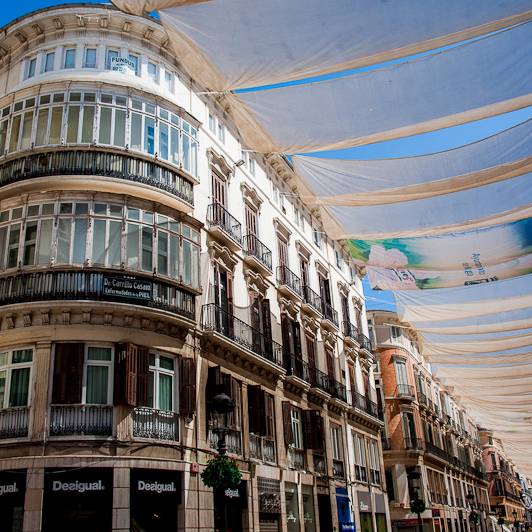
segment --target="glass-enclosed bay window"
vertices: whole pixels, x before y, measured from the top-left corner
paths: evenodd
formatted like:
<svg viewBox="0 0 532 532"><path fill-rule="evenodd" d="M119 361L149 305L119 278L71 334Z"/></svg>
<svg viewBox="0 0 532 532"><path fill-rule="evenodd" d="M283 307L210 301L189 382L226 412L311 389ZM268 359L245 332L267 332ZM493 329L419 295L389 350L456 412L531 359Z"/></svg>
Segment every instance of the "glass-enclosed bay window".
<svg viewBox="0 0 532 532"><path fill-rule="evenodd" d="M3 408L27 406L29 403L29 395L31 371L33 356L33 351L30 347L24 349L4 350L0 351L0 409Z"/></svg>
<svg viewBox="0 0 532 532"><path fill-rule="evenodd" d="M158 410L166 411L170 412L175 410L174 400L175 380L175 359L171 357L158 354L149 354L149 361L148 399L148 406Z"/></svg>
<svg viewBox="0 0 532 532"><path fill-rule="evenodd" d="M113 357L113 351L112 347L106 346L99 346L87 345L86 349L84 365L84 382L82 400L83 404L88 404L103 405L112 404L112 379Z"/></svg>

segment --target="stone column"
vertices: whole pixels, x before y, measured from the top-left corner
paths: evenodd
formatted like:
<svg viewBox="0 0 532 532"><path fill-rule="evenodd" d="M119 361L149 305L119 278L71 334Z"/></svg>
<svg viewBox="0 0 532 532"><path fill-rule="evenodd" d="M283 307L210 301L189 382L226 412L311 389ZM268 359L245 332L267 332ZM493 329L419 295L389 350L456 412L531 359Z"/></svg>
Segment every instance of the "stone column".
<svg viewBox="0 0 532 532"><path fill-rule="evenodd" d="M44 469L40 468L36 469L27 469L26 489L23 522L23 532L40 532L41 528L44 485Z"/></svg>
<svg viewBox="0 0 532 532"><path fill-rule="evenodd" d="M39 341L35 345L32 373L31 410L29 433L29 437L33 440L41 441L45 439L49 423L48 414L48 403L52 353L50 341Z"/></svg>
<svg viewBox="0 0 532 532"><path fill-rule="evenodd" d="M112 528L113 532L130 532L130 469L126 467L114 467L113 482L113 498L112 521Z"/></svg>

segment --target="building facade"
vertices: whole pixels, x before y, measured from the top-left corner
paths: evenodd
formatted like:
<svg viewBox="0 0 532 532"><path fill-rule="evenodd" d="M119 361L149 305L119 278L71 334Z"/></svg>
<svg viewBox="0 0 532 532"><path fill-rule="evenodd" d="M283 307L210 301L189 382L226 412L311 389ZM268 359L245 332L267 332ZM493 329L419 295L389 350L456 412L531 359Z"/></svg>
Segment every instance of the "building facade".
<svg viewBox="0 0 532 532"><path fill-rule="evenodd" d="M526 509L530 504L528 500L528 491L525 487L527 482L523 480L512 462L506 455L502 441L494 436L493 431L483 428L480 431L480 440L482 448L482 453L489 482L489 501L491 510L493 514L503 518L509 527L513 527L515 522L524 527L527 522L527 514Z"/></svg>
<svg viewBox="0 0 532 532"><path fill-rule="evenodd" d="M413 532L418 529L418 517L412 509L412 500L418 498L424 502L425 510L421 515L423 530L430 531L463 532L478 530L484 532L490 530L488 488L482 457L478 428L464 409L453 399L452 394L435 379L422 355L420 339L411 327L399 321L395 313L387 311L371 311L368 318L375 340L378 362L377 386L385 413L384 460L392 529L396 531L409 530ZM476 525L473 515L479 516Z"/></svg>
<svg viewBox="0 0 532 532"><path fill-rule="evenodd" d="M379 415L372 346L369 339L361 282L344 249L327 238L318 213L299 199L297 179L288 161L277 155L258 157L245 149L219 97L209 94L181 70L161 26L154 18L129 16L105 5L64 5L32 13L8 24L0 37L0 381L0 519L12 530L30 532L68 530L212 530L215 508L211 490L204 486L199 475L217 448L210 403L215 391L224 390L237 404L228 419L227 449L244 474L240 488L225 494L230 530L299 531L361 530L382 532L390 529L381 444L383 421Z"/></svg>

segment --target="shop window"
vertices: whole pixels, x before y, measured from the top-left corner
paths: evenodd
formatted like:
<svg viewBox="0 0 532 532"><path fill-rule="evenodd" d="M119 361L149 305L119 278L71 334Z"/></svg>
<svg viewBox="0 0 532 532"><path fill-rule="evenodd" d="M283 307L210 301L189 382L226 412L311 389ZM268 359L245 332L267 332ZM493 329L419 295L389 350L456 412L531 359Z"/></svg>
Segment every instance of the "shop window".
<svg viewBox="0 0 532 532"><path fill-rule="evenodd" d="M309 485L302 485L301 490L302 490L303 508L303 514L304 528L305 532L315 532L316 528L315 521L315 515L314 498L313 487Z"/></svg>
<svg viewBox="0 0 532 532"><path fill-rule="evenodd" d="M44 56L43 67L43 71L44 73L53 71L54 70L55 62L55 52L46 52Z"/></svg>
<svg viewBox="0 0 532 532"><path fill-rule="evenodd" d="M64 50L63 67L65 69L71 69L75 68L76 50L75 48L65 48Z"/></svg>
<svg viewBox="0 0 532 532"><path fill-rule="evenodd" d="M285 482L285 494L286 510L287 532L299 532L300 530L299 508L298 495L298 488L297 484Z"/></svg>
<svg viewBox="0 0 532 532"><path fill-rule="evenodd" d="M33 351L30 347L26 349L20 349L0 351L0 408L19 407L29 405L29 398L30 380L33 357Z"/></svg>

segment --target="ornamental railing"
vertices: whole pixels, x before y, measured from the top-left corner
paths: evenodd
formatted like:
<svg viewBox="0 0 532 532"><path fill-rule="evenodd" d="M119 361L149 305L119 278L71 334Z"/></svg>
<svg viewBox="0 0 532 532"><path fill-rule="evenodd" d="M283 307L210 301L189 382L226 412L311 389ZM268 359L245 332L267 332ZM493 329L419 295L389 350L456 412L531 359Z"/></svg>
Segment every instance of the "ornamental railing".
<svg viewBox="0 0 532 532"><path fill-rule="evenodd" d="M250 457L259 460L269 463L276 463L275 440L267 437L258 435L251 433L249 437Z"/></svg>
<svg viewBox="0 0 532 532"><path fill-rule="evenodd" d="M299 296L301 297L302 295L300 278L285 265L281 265L277 267L277 281L279 285L287 286L291 290Z"/></svg>
<svg viewBox="0 0 532 532"><path fill-rule="evenodd" d="M71 271L57 270L55 271L27 272L0 278L0 305L5 305L37 301L72 300L116 301L155 308L178 314L190 319L195 319L195 296L181 289L170 284L149 278L115 272L111 270L107 272L93 271Z"/></svg>
<svg viewBox="0 0 532 532"><path fill-rule="evenodd" d="M306 303L315 309L317 312L322 313L322 303L321 296L313 290L307 285L303 285L303 298Z"/></svg>
<svg viewBox="0 0 532 532"><path fill-rule="evenodd" d="M136 407L133 411L133 436L138 437L162 440L179 441L179 415L175 412L158 410L147 407Z"/></svg>
<svg viewBox="0 0 532 532"><path fill-rule="evenodd" d="M351 393L352 400L352 404L358 409L363 411L376 418L379 418L378 411L378 405L365 396L353 390Z"/></svg>
<svg viewBox="0 0 532 532"><path fill-rule="evenodd" d="M243 321L239 319L219 306L211 303L203 306L202 311L202 326L204 330L218 333L230 340L266 359L282 367L283 363L282 358L282 346L266 336L261 332Z"/></svg>
<svg viewBox="0 0 532 532"><path fill-rule="evenodd" d="M345 474L344 463L342 460L339 460L333 459L333 476L337 478L345 478Z"/></svg>
<svg viewBox="0 0 532 532"><path fill-rule="evenodd" d="M226 448L229 453L240 455L242 454L242 435L240 431L234 430L227 430L225 437ZM208 439L209 447L213 449L217 449L220 435L215 431L209 429Z"/></svg>
<svg viewBox="0 0 532 532"><path fill-rule="evenodd" d="M422 439L413 437L405 437L404 440L404 448L410 450L422 450L426 447L424 447L424 443Z"/></svg>
<svg viewBox="0 0 532 532"><path fill-rule="evenodd" d="M243 237L243 245L244 251L247 255L255 258L263 265L269 270L272 271L272 253L270 249L258 239L256 235L252 234L248 234Z"/></svg>
<svg viewBox="0 0 532 532"><path fill-rule="evenodd" d="M342 332L344 336L351 338L356 341L358 341L358 330L356 326L349 321L343 321L342 324Z"/></svg>
<svg viewBox="0 0 532 532"><path fill-rule="evenodd" d="M305 451L301 449L289 448L287 454L288 466L293 469L297 469L301 470L305 469Z"/></svg>
<svg viewBox="0 0 532 532"><path fill-rule="evenodd" d="M370 339L365 335L363 333L359 333L358 338L358 343L360 344L361 348L371 352L372 350L372 343Z"/></svg>
<svg viewBox="0 0 532 532"><path fill-rule="evenodd" d="M74 175L101 176L120 179L151 186L172 194L192 206L194 202L193 193L193 184L179 173L175 172L156 162L149 161L132 155L128 153L116 153L94 149L87 150L62 148L58 149L51 148L44 152L29 154L7 160L0 163L0 187L16 182L34 178L61 175Z"/></svg>
<svg viewBox="0 0 532 532"><path fill-rule="evenodd" d="M325 475L327 472L325 455L317 453L313 453L313 468L315 473Z"/></svg>
<svg viewBox="0 0 532 532"><path fill-rule="evenodd" d="M285 366L287 376L294 376L306 382L310 382L309 371L308 365L305 361L298 357L285 353L284 358L284 368Z"/></svg>
<svg viewBox="0 0 532 532"><path fill-rule="evenodd" d="M339 324L338 319L338 313L332 306L332 305L322 300L322 312L324 319L326 319L333 323L337 328Z"/></svg>
<svg viewBox="0 0 532 532"><path fill-rule="evenodd" d="M414 388L412 385L404 384L397 384L396 392L396 396L399 398L403 398L414 399Z"/></svg>
<svg viewBox="0 0 532 532"><path fill-rule="evenodd" d="M27 437L28 431L29 407L10 407L12 408L0 409L0 439Z"/></svg>
<svg viewBox="0 0 532 532"><path fill-rule="evenodd" d="M219 203L215 203L208 206L207 213L207 223L209 228L217 227L240 246L242 243L242 234L241 223L235 218Z"/></svg>
<svg viewBox="0 0 532 532"><path fill-rule="evenodd" d="M309 367L309 372L310 382L311 386L319 389L323 391L332 395L332 387L331 383L332 379L325 373L321 371L314 367Z"/></svg>
<svg viewBox="0 0 532 532"><path fill-rule="evenodd" d="M113 407L105 405L52 405L50 409L50 436L78 435L87 435L108 436L112 436L113 418Z"/></svg>

